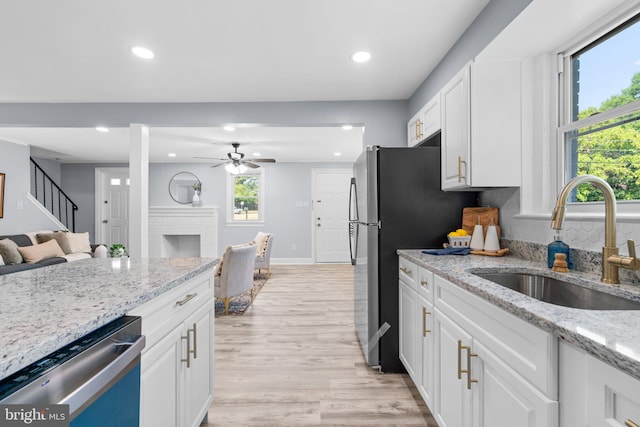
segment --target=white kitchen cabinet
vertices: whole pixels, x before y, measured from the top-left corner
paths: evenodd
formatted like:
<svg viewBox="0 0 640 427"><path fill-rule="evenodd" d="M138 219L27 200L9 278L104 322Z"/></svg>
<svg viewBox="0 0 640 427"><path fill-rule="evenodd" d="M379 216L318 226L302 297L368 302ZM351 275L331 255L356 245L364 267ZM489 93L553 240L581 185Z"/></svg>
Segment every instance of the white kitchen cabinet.
<svg viewBox="0 0 640 427"><path fill-rule="evenodd" d="M500 427L504 426L557 427L559 422L558 405L557 338L522 320L400 256L399 260L400 336L400 357L424 400L441 427ZM413 338L415 345L407 342Z"/></svg>
<svg viewBox="0 0 640 427"><path fill-rule="evenodd" d="M144 427L158 426L177 427L197 427L207 415L209 407L213 399L214 371L213 351L214 315L213 274L207 272L193 278L181 285L138 307L128 314L142 316L142 332L146 337L146 345L141 357L141 394L140 425Z"/></svg>
<svg viewBox="0 0 640 427"><path fill-rule="evenodd" d="M640 424L640 381L599 360L583 351L563 341L560 346L560 400L562 407L560 418L560 427L590 426L633 427Z"/></svg>
<svg viewBox="0 0 640 427"><path fill-rule="evenodd" d="M521 178L521 65L519 61L477 62L472 61L456 74L441 90L441 118L442 136L441 145L442 177L441 184L443 190L457 190L520 186Z"/></svg>
<svg viewBox="0 0 640 427"><path fill-rule="evenodd" d="M433 408L434 401L433 397L434 387L434 345L433 332L434 324L433 320L434 316L434 311L433 304L426 299L423 295L418 294L417 302L418 314L420 318L418 333L419 332L418 340L420 348L418 350L417 363L421 364L420 375L416 384L417 388L423 399L429 408Z"/></svg>
<svg viewBox="0 0 640 427"><path fill-rule="evenodd" d="M435 324L436 348L436 371L435 408L434 415L440 426L455 427L510 427L514 426L535 427L550 427L558 425L558 402L551 400L510 368L478 339L474 337L436 308Z"/></svg>
<svg viewBox="0 0 640 427"><path fill-rule="evenodd" d="M417 145L437 132L441 129L440 92L432 98L409 120L407 133L408 137L408 146L411 147Z"/></svg>
<svg viewBox="0 0 640 427"><path fill-rule="evenodd" d="M400 324L399 331L399 357L405 368L415 384L419 383L421 365L419 361L418 353L420 349L420 343L418 339L418 326L417 293L410 285L400 280L399 285L399 320Z"/></svg>
<svg viewBox="0 0 640 427"><path fill-rule="evenodd" d="M470 346L472 338L469 334L436 308L434 322L435 350L435 379L434 398L435 404L432 410L434 416L440 427L453 427L472 426L473 419L472 402L472 391L467 389L465 375L462 371L461 358L462 346Z"/></svg>

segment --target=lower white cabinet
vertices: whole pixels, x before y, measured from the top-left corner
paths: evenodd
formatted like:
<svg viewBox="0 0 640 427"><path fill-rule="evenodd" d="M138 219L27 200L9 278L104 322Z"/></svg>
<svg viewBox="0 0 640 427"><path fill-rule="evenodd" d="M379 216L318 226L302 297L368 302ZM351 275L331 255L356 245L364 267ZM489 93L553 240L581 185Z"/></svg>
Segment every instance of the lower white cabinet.
<svg viewBox="0 0 640 427"><path fill-rule="evenodd" d="M586 426L593 427L607 426L616 427L631 427L640 426L640 381L597 359L583 351L563 341L560 346L560 398L561 404L560 427Z"/></svg>
<svg viewBox="0 0 640 427"><path fill-rule="evenodd" d="M425 280L433 285L425 293L418 283L400 275L400 357L425 402L433 414L440 427L557 427L559 423L557 381L557 338L506 312L436 275L431 280L428 273L424 272ZM415 264L407 263L406 258L400 265L409 271L420 271ZM413 336L415 345L409 342Z"/></svg>
<svg viewBox="0 0 640 427"><path fill-rule="evenodd" d="M213 273L204 273L198 276L133 310L130 314L142 316L142 332L148 341L141 357L141 393L140 426L145 427L194 427L200 425L207 415L209 407L213 401L214 369L213 346L214 340L214 314Z"/></svg>
<svg viewBox="0 0 640 427"><path fill-rule="evenodd" d="M472 341L472 337L455 323L445 316L436 308L434 326L436 356L435 354L435 406L431 408L434 416L440 427L472 426L473 417L472 402L472 390L467 389L467 374L462 372L461 347L470 348Z"/></svg>
<svg viewBox="0 0 640 427"><path fill-rule="evenodd" d="M413 381L417 384L421 375L421 361L418 360L419 347L420 343L418 339L417 292L409 285L401 280L399 283L399 311L400 315L399 342L399 357Z"/></svg>

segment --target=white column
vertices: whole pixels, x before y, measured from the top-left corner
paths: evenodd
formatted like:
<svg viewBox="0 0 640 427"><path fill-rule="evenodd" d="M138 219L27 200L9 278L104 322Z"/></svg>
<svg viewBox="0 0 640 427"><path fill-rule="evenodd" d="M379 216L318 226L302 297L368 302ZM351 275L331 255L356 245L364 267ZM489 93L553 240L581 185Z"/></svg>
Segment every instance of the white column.
<svg viewBox="0 0 640 427"><path fill-rule="evenodd" d="M130 178L129 201L129 256L136 258L144 258L148 257L148 252L149 240L148 233L148 176L149 154L149 131L147 126L140 124L130 124L130 147L129 162Z"/></svg>

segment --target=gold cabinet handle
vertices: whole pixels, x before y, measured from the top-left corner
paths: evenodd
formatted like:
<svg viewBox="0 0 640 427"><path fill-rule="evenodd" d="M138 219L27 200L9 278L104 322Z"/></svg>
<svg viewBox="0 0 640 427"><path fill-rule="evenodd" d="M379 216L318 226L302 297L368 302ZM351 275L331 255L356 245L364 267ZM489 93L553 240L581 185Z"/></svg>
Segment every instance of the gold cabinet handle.
<svg viewBox="0 0 640 427"><path fill-rule="evenodd" d="M422 278L420 282L423 287L429 286L427 285L429 284L427 280L423 279Z"/></svg>
<svg viewBox="0 0 640 427"><path fill-rule="evenodd" d="M458 379L461 379L462 374L465 373L467 376L467 387L470 391L472 383L476 383L479 381L472 379L471 366L471 357L475 357L478 355L471 352L471 347L462 345L462 341L458 339ZM462 350L467 350L467 369L462 370Z"/></svg>
<svg viewBox="0 0 640 427"><path fill-rule="evenodd" d="M423 337L426 337L426 334L432 332L432 331L427 329L426 326L426 316L431 314L431 312L427 311L425 306L424 308L423 306Z"/></svg>
<svg viewBox="0 0 640 427"><path fill-rule="evenodd" d="M466 373L466 371L463 371L461 362L462 356L462 348L463 350L462 341L458 339L458 349L457 353L458 357L458 379L462 379L461 378L462 373Z"/></svg>
<svg viewBox="0 0 640 427"><path fill-rule="evenodd" d="M403 266L400 266L400 270L406 274L410 276L412 275L412 270L410 270Z"/></svg>
<svg viewBox="0 0 640 427"><path fill-rule="evenodd" d="M632 421L628 419L627 419L625 423L627 425L625 426L632 427L640 427L639 425Z"/></svg>
<svg viewBox="0 0 640 427"><path fill-rule="evenodd" d="M471 390L471 384L476 383L479 381L475 379L472 379L472 368L471 357L477 357L477 354L471 352L471 348L470 347L466 347L467 355L467 386L468 390Z"/></svg>
<svg viewBox="0 0 640 427"><path fill-rule="evenodd" d="M419 142L422 138L422 125L423 123L418 118L416 125L416 137Z"/></svg>
<svg viewBox="0 0 640 427"><path fill-rule="evenodd" d="M466 176L463 176L462 173L462 164L465 164L466 167L466 161L462 160L461 156L458 156L458 182L461 182L464 177L466 180Z"/></svg>
<svg viewBox="0 0 640 427"><path fill-rule="evenodd" d="M188 302L194 298L199 294L196 293L192 293L194 294L187 294L183 300L177 301L176 300L176 305L181 306L185 305Z"/></svg>

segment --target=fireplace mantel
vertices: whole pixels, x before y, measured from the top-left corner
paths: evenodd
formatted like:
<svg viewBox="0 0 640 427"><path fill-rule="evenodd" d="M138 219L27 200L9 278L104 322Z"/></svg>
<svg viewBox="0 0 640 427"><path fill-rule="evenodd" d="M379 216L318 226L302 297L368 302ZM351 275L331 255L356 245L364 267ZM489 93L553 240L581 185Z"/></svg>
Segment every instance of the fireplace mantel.
<svg viewBox="0 0 640 427"><path fill-rule="evenodd" d="M183 207L149 207L149 257L168 257L195 256L213 258L218 257L218 207L196 207L187 206Z"/></svg>

